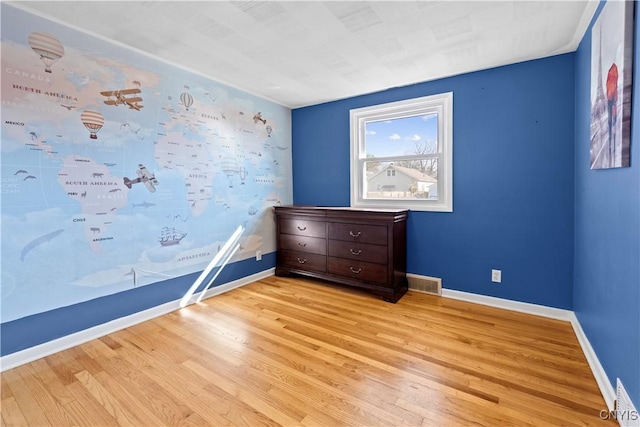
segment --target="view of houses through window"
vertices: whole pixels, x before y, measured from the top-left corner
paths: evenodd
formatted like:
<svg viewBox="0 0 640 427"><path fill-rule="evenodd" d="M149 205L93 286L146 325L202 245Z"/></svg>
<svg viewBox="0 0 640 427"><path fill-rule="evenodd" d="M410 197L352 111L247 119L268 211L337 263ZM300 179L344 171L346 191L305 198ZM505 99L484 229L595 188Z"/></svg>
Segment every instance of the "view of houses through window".
<svg viewBox="0 0 640 427"><path fill-rule="evenodd" d="M405 208L432 211L452 212L452 111L453 93L435 95L351 110L352 176L352 206Z"/></svg>
<svg viewBox="0 0 640 427"><path fill-rule="evenodd" d="M384 198L417 198L437 200L438 196L437 186L438 178L438 119L437 114L429 114L409 117L404 117L365 123L366 177L366 197L371 199ZM381 161L377 159L385 159L394 157L393 161Z"/></svg>

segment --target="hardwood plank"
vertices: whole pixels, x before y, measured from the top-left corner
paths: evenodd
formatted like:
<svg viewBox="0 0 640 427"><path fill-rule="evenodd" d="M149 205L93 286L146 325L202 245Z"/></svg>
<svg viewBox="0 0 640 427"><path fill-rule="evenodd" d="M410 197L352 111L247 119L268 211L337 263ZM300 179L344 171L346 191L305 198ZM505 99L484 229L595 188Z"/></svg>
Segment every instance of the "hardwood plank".
<svg viewBox="0 0 640 427"><path fill-rule="evenodd" d="M229 422L218 412L216 407L210 399L203 399L203 396L208 397L204 389L210 382L200 381L197 375L192 375L190 371L179 364L167 365L146 354L141 354L138 361L134 362L132 360L133 351L126 349L119 350L127 360L131 361L133 366L142 370L148 377L156 383L169 395L177 401L181 402L193 412L187 419L193 421L193 413L197 413L202 418L215 425L229 425ZM170 377L166 375L167 370L171 370L175 374ZM141 360L144 365L137 365Z"/></svg>
<svg viewBox="0 0 640 427"><path fill-rule="evenodd" d="M276 426L280 425L249 405L237 399L212 383L206 385L204 390L206 397L207 403L213 405L217 413L223 416L231 426ZM226 425L224 422L220 424Z"/></svg>
<svg viewBox="0 0 640 427"><path fill-rule="evenodd" d="M248 383L243 383L243 386L239 386L238 383L225 377L221 374L192 361L188 361L183 364L196 373L204 378L211 378L212 384L206 387L205 390L217 388L234 397L276 423L283 425L297 425L303 417L299 414L287 407L283 402L273 399L265 399L266 392L259 387L255 387Z"/></svg>
<svg viewBox="0 0 640 427"><path fill-rule="evenodd" d="M110 335L99 338L99 342L100 341L108 347L113 350L117 350L121 345L115 341L114 341Z"/></svg>
<svg viewBox="0 0 640 427"><path fill-rule="evenodd" d="M312 392L319 387L326 387L325 392L333 390L333 394L343 398L347 397L359 406L368 407L370 411L375 412L380 407L387 411L393 419L393 423L399 423L403 420L415 418L414 414L407 414L400 408L394 407L392 401L386 400L387 392L385 385L380 383L368 384L366 398L362 402L354 395L347 395L338 391L346 388L362 386L362 378L357 377L352 381L352 372L330 364L324 360L315 358L312 351L305 351L307 347L298 347L303 351L299 352L292 348L284 345L279 341L273 341L265 340L254 348L255 353L250 356L260 362L260 366L266 366L259 372L269 376L269 382L280 386L292 393L305 395L305 390ZM224 323L225 328L233 328L232 323ZM345 407L346 412L351 412L352 407ZM226 319L216 323L220 324L231 319ZM246 368L252 371L253 365Z"/></svg>
<svg viewBox="0 0 640 427"><path fill-rule="evenodd" d="M33 370L50 395L62 406L74 400L74 398L65 386L63 385L58 376L51 368L46 357L32 362L28 364Z"/></svg>
<svg viewBox="0 0 640 427"><path fill-rule="evenodd" d="M224 424L212 423L211 421L204 418L198 413L195 412L190 415L183 421L178 424L178 426L187 426L200 427L210 425L222 425Z"/></svg>
<svg viewBox="0 0 640 427"><path fill-rule="evenodd" d="M51 355L45 358L46 361L50 368L58 378L62 385L67 386L72 383L77 381L75 374L84 370L81 364L70 356L70 353L66 351L62 351Z"/></svg>
<svg viewBox="0 0 640 427"><path fill-rule="evenodd" d="M95 400L102 407L113 417L118 425L136 425L142 423L135 415L122 405L120 401L113 396L107 389L103 387L100 383L92 374L87 371L82 371L75 375L79 381Z"/></svg>
<svg viewBox="0 0 640 427"><path fill-rule="evenodd" d="M94 358L90 357L84 350L80 345L76 347L65 350L69 355L72 358L76 361L87 371L91 374L94 375L102 371L103 369L99 364L95 362ZM78 373L74 376L78 379Z"/></svg>
<svg viewBox="0 0 640 427"><path fill-rule="evenodd" d="M135 415L141 421L138 425L153 425L157 426L165 424L149 407L146 401L140 397L140 392L136 388L124 386L119 382L108 371L103 371L95 376L96 380L116 399L122 408Z"/></svg>
<svg viewBox="0 0 640 427"><path fill-rule="evenodd" d="M346 425L346 419L339 419L329 414L326 410L326 405L320 402L314 397L302 392L299 390L295 390L294 393L288 392L281 387L276 386L269 390L269 394L279 399L290 403L304 412L304 417L300 422L301 425L320 425L331 426Z"/></svg>
<svg viewBox="0 0 640 427"><path fill-rule="evenodd" d="M66 386L70 392L76 399L64 406L65 409L76 425L114 426L118 425L117 420L109 414L107 410L98 403L89 392L81 383L77 381Z"/></svg>
<svg viewBox="0 0 640 427"><path fill-rule="evenodd" d="M537 382L539 387L548 391L553 389L555 393L561 394L565 392L562 386L566 383L576 382L576 370L558 372L545 367L537 367L532 375L526 376L529 370L528 365L523 365L520 360L515 360L511 357L500 358L495 352L487 353L486 357L480 359L476 350L472 348L473 354L464 354L456 359L455 366L467 373L471 369L482 371L489 368L494 375L499 374L500 381L520 383L524 380ZM327 330L336 333L340 336L350 335L353 337L357 336L368 342L375 337L366 334L366 327L361 327L354 331L342 328L330 322L323 322ZM452 367L451 358L453 352L449 349L444 352L435 351L431 342L429 361L447 367ZM579 395L583 399L594 402L600 402L601 398L597 392L592 394L571 384L571 393ZM291 316L296 320L305 319L304 314L296 313ZM395 347L397 350L397 343L387 343L383 346L388 350ZM410 348L405 347L409 354L413 353ZM543 375L545 371L549 372L548 376ZM504 364L511 365L503 368Z"/></svg>
<svg viewBox="0 0 640 427"><path fill-rule="evenodd" d="M15 401L19 406L24 417L29 425L40 426L50 426L51 424L42 409L34 398L20 373L20 369L24 370L23 366L7 371L3 373L3 379L8 382Z"/></svg>
<svg viewBox="0 0 640 427"><path fill-rule="evenodd" d="M4 423L8 426L27 426L29 425L22 411L13 396L7 398L0 401L0 415Z"/></svg>
<svg viewBox="0 0 640 427"><path fill-rule="evenodd" d="M334 387L339 388L343 387L342 383L349 383L348 379L349 374L345 372L331 378L327 378L327 373L335 373L337 369L328 369L324 368L321 373L314 372L310 369L304 371L306 374L322 381ZM380 400L377 396L387 396L389 390L383 390L382 383L378 383L369 395L374 397L370 398L375 404L384 408L390 413L394 413L405 418L411 419L415 417L410 414L399 414L399 410L386 402ZM291 351L282 351L287 357L287 361L283 361L283 365L290 364L293 366L299 365L304 366L303 359L297 360L292 357ZM271 352L269 347L263 343L260 347L262 354L270 354L272 358L276 358L282 349L274 346ZM360 387L362 388L366 382L360 379ZM402 421L398 419L393 423L399 423ZM300 387L299 382L295 386ZM269 362L269 365L274 364Z"/></svg>
<svg viewBox="0 0 640 427"><path fill-rule="evenodd" d="M174 425L181 422L194 412L184 404L186 402L176 401L164 390L159 385L153 381L143 372L136 368L127 360L119 356L118 358L102 359L100 361L101 365L105 368L105 371L125 388L135 390L135 398L139 400L141 404L148 407L156 417L161 420L161 424L170 425Z"/></svg>
<svg viewBox="0 0 640 427"><path fill-rule="evenodd" d="M359 290L309 279L270 277L163 316L2 373L1 426L21 425L161 425L280 426L392 425L463 426L615 425L614 421L602 421L598 413L606 407L570 323L409 291L397 304L389 304Z"/></svg>
<svg viewBox="0 0 640 427"><path fill-rule="evenodd" d="M115 357L117 354L114 349L107 345L104 341L110 342L112 336L108 335L98 339L87 342L82 344L78 347L84 351L89 357L93 359L97 359L101 357Z"/></svg>
<svg viewBox="0 0 640 427"><path fill-rule="evenodd" d="M470 420L462 414L447 409L445 405L422 404L417 404L398 398L396 404L399 406L416 413L423 417L422 426L426 426L469 425L479 425L479 421Z"/></svg>
<svg viewBox="0 0 640 427"><path fill-rule="evenodd" d="M38 404L49 421L52 426L63 426L72 425L72 421L64 410L62 403L51 393L39 375L33 364L30 363L19 367L16 370L21 376L29 391L30 395L25 397L33 400Z"/></svg>
<svg viewBox="0 0 640 427"><path fill-rule="evenodd" d="M9 398L13 396L13 395L9 386L8 382L4 381L0 381L0 401L2 401Z"/></svg>

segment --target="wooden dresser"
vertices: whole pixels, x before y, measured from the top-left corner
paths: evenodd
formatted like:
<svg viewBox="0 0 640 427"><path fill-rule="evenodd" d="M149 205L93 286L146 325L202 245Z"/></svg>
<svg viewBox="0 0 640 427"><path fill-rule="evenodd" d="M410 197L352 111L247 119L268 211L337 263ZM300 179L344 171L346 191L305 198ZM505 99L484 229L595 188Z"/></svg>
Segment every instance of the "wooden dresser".
<svg viewBox="0 0 640 427"><path fill-rule="evenodd" d="M377 296L394 303L408 290L406 275L406 228L407 210L370 210L350 208L338 208L295 206L276 206L277 257L276 276L286 276L292 274L299 274L366 289Z"/></svg>

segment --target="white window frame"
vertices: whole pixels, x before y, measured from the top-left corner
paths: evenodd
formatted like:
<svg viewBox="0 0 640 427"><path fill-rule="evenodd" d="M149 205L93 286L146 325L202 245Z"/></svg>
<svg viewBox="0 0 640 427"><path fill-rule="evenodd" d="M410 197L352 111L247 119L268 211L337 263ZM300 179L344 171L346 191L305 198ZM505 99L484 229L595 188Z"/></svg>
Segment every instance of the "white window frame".
<svg viewBox="0 0 640 427"><path fill-rule="evenodd" d="M453 92L439 94L350 110L351 148L351 206L356 208L383 209L394 209L399 208L420 211L453 212ZM417 159L438 157L438 200L418 199L371 199L364 197L366 176L365 161L392 162L396 160ZM432 154L366 158L365 143L365 124L369 122L407 117L428 114L438 113L438 142L439 152Z"/></svg>

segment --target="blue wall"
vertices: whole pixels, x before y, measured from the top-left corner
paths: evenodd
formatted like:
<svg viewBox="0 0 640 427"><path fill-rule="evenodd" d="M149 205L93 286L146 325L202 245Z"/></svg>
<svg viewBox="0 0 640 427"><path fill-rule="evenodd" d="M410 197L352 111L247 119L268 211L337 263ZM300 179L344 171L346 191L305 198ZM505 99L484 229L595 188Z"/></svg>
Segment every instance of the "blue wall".
<svg viewBox="0 0 640 427"><path fill-rule="evenodd" d="M621 379L637 407L640 402L640 169L639 165L640 145L640 73L640 39L636 20L634 43L634 88L632 110L631 167L605 170L590 170L589 146L590 142L590 86L591 30L587 31L576 53L576 124L575 163L576 167L575 214L575 242L574 309L581 325L614 387L617 376Z"/></svg>
<svg viewBox="0 0 640 427"><path fill-rule="evenodd" d="M180 300L185 294L201 273L199 272L146 286L37 314L1 324L0 345L1 355L3 356L63 337L98 325L170 302ZM264 254L260 263L251 258L225 266L211 286L212 288L275 267L275 253ZM217 271L215 268L204 283L206 284ZM196 292L200 292L206 285L202 285Z"/></svg>
<svg viewBox="0 0 640 427"><path fill-rule="evenodd" d="M454 93L454 213L410 212L408 227L408 273L441 277L445 288L567 309L572 309L573 255L574 144L574 54L566 54L549 58L477 72L299 109L292 110L292 139L294 204L349 206L350 200L349 153L349 109L450 91ZM502 285L490 281L492 268L502 269Z"/></svg>

